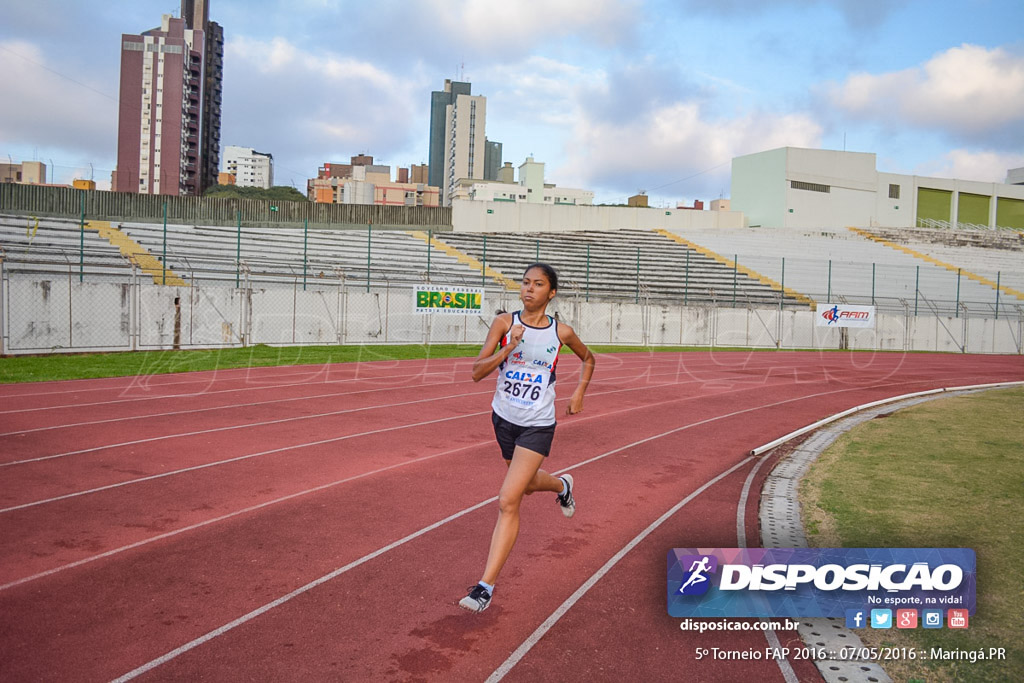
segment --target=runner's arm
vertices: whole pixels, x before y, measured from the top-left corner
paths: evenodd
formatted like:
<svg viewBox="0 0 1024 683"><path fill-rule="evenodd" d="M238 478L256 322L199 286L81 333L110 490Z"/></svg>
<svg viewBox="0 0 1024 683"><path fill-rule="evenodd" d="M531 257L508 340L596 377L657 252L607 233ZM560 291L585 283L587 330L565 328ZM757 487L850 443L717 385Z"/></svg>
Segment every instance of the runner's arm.
<svg viewBox="0 0 1024 683"><path fill-rule="evenodd" d="M579 382L571 397L565 413L569 415L582 412L583 406L583 398L592 376L595 368L596 360L593 354L585 344L581 341L572 328L568 325L560 323L558 328L559 340L571 349L581 360L583 364Z"/></svg>
<svg viewBox="0 0 1024 683"><path fill-rule="evenodd" d="M499 346L501 339L510 331L512 320L512 314L504 313L495 317L489 330L482 348L473 365L472 372L472 378L474 382L478 382L493 372L512 352L518 344L518 340L514 340L508 344L495 355L495 349Z"/></svg>

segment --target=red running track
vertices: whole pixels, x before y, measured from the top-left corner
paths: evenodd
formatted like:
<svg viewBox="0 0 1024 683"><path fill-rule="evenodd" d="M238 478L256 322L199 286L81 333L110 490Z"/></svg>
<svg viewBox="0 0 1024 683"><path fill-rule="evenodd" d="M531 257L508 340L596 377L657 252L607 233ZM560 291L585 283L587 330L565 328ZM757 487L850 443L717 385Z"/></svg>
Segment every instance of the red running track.
<svg viewBox="0 0 1024 683"><path fill-rule="evenodd" d="M583 414L561 419L548 469L574 472L579 512L566 521L549 495L538 494L524 503L522 531L489 610L477 616L455 606L482 570L495 517L495 496L504 471L491 434L488 405L494 379L471 383L468 359L273 368L1 386L0 398L0 670L4 680L333 680L659 680L819 680L816 669L805 662L695 660L696 647L763 650L769 643L761 631L686 633L665 612L666 555L669 548L757 546L756 493L771 464L747 457L749 449L843 409L885 397L939 387L1024 380L1021 357L877 354L715 353L601 355ZM580 364L568 356L560 393L567 398ZM754 492L744 509L738 507L747 481ZM780 632L782 644L795 643L794 632ZM744 520L746 539L738 539L738 518Z"/></svg>

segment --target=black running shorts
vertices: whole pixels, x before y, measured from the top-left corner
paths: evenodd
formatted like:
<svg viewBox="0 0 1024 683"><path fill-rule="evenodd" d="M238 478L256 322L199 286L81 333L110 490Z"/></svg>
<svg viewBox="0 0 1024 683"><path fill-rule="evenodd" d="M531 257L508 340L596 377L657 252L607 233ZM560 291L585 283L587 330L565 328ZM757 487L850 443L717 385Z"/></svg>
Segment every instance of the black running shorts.
<svg viewBox="0 0 1024 683"><path fill-rule="evenodd" d="M556 424L539 427L526 427L514 424L504 419L492 411L492 422L497 441L501 449L502 457L507 460L512 460L515 447L520 446L526 449L537 452L547 457L550 451Z"/></svg>

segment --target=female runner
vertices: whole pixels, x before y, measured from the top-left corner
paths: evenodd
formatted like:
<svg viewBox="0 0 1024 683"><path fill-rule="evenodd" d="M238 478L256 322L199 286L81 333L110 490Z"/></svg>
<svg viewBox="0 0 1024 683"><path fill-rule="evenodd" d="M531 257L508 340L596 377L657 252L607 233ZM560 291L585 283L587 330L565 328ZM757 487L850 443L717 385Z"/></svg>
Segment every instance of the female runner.
<svg viewBox="0 0 1024 683"><path fill-rule="evenodd" d="M500 370L492 407L492 420L496 437L508 469L499 493L499 516L492 537L487 562L482 578L459 603L461 608L480 613L489 606L498 575L509 555L518 535L522 497L537 491L554 492L564 515L571 518L575 511L572 476L567 474L556 478L540 468L549 453L555 429L555 386L558 351L564 343L583 361L580 379L566 409L566 415L582 412L584 394L594 371L595 358L570 327L547 315L545 310L558 289L557 274L550 265L535 262L524 273L520 295L523 306L521 311L499 314L492 324L480 353L473 365L473 380L478 382L496 369Z"/></svg>

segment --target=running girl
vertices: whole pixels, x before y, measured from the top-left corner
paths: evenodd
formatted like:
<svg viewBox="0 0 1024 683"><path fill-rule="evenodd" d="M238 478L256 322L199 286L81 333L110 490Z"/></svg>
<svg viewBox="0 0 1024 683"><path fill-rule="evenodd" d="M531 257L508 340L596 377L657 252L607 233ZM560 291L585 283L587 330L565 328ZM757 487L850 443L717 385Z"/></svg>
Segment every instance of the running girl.
<svg viewBox="0 0 1024 683"><path fill-rule="evenodd" d="M555 429L555 386L558 351L564 343L583 361L580 379L566 409L566 415L582 412L584 394L594 371L595 357L570 327L547 315L546 308L556 294L558 279L555 270L547 264L534 263L524 273L520 295L524 309L513 313L501 313L495 318L473 367L473 380L478 381L500 369L492 407L492 420L497 441L508 469L499 493L499 516L492 537L487 562L482 578L459 603L461 608L480 613L489 606L497 578L512 549L518 535L520 518L519 511L523 496L538 491L554 492L564 515L571 518L575 511L572 476L567 474L556 478L540 468L549 453Z"/></svg>

